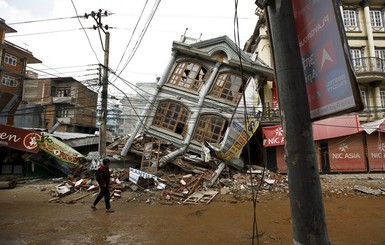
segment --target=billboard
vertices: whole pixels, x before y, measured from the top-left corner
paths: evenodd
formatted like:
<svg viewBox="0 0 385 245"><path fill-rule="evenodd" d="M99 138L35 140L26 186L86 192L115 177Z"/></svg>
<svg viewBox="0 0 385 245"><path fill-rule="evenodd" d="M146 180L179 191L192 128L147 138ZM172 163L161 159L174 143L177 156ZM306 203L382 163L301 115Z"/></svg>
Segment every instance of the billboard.
<svg viewBox="0 0 385 245"><path fill-rule="evenodd" d="M363 106L360 95L359 88L350 60L350 54L338 6L333 5L333 0L293 0L292 4L297 36L302 60L311 118L314 120L328 117L332 115L338 115L362 110Z"/></svg>

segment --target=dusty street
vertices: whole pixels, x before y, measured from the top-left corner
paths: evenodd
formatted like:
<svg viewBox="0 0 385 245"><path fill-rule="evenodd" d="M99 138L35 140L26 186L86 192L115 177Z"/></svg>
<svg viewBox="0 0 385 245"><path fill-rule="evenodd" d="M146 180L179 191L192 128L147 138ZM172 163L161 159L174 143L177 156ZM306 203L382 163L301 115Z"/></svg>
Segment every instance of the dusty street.
<svg viewBox="0 0 385 245"><path fill-rule="evenodd" d="M121 198L112 202L115 213L106 213L103 209L104 203L99 203L98 210L92 211L89 207L95 197L90 195L69 205L64 198L61 202L48 202L51 198L50 191L55 184L45 181L30 183L18 184L14 189L0 189L0 226L0 244L111 244L253 244L253 204L250 197L235 194L217 195L210 204L176 204L170 205L160 200L159 193L153 192L137 194L131 191L123 192ZM329 237L332 244L356 244L365 245L385 244L385 195L373 195L354 191L353 186L365 186L373 188L385 188L385 180L380 178L355 177L348 178L322 177L324 201ZM291 218L288 193L260 193L256 207L257 228L259 236L254 238L254 244L293 244ZM76 193L66 197L68 201L85 193Z"/></svg>

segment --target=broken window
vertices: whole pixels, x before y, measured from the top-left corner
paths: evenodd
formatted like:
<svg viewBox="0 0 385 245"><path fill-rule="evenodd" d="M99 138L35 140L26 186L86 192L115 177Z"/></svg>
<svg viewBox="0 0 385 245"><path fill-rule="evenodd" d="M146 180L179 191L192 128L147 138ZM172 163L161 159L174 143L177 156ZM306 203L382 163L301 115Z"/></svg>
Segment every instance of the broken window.
<svg viewBox="0 0 385 245"><path fill-rule="evenodd" d="M181 135L185 136L187 129L187 122L189 114L188 110L182 105L178 103L169 101L167 102L161 102L158 107L153 123L153 125Z"/></svg>
<svg viewBox="0 0 385 245"><path fill-rule="evenodd" d="M225 118L215 115L208 114L206 115L201 115L198 121L198 122L193 139L200 142L219 143L221 139L222 136L227 128L228 122Z"/></svg>
<svg viewBox="0 0 385 245"><path fill-rule="evenodd" d="M207 70L202 66L198 64L190 62L182 62L177 65L168 83L192 90L197 91L200 89L204 82L204 78L207 72Z"/></svg>
<svg viewBox="0 0 385 245"><path fill-rule="evenodd" d="M216 80L213 88L211 92L210 91L210 96L223 99L228 100L236 104L238 102L242 95L242 80L240 76L235 74L228 73L224 73L219 75Z"/></svg>

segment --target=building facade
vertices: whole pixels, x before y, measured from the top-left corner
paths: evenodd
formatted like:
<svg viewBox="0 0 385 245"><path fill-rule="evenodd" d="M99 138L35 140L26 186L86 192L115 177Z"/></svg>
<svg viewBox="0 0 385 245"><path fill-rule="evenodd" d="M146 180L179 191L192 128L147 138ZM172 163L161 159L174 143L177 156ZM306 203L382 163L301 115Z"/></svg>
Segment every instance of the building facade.
<svg viewBox="0 0 385 245"><path fill-rule="evenodd" d="M34 57L31 52L14 44L5 40L5 35L8 33L13 33L17 31L8 26L3 19L0 19L0 82L0 123L10 125L14 125L16 109L22 104L22 96L23 86L28 74L26 72L27 64L41 63L41 61Z"/></svg>
<svg viewBox="0 0 385 245"><path fill-rule="evenodd" d="M54 129L63 132L74 132L89 133L93 134L96 130L96 119L97 93L89 89L83 84L71 77L62 77L60 78L30 79L25 81L22 98L25 103L19 107L18 114L17 126L22 127L28 127L43 128L49 130Z"/></svg>

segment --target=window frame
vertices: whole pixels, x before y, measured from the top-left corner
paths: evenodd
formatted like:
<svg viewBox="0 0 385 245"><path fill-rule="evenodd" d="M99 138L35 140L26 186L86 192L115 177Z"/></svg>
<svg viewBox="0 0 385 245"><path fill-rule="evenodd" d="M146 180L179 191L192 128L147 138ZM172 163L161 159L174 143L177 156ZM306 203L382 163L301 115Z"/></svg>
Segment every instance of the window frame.
<svg viewBox="0 0 385 245"><path fill-rule="evenodd" d="M18 86L18 82L16 78L12 76L6 75L8 74L3 74L1 84L7 86L12 87L16 87Z"/></svg>
<svg viewBox="0 0 385 245"><path fill-rule="evenodd" d="M182 135L184 137L187 133L188 121L190 114L189 110L183 104L173 101L161 101L158 105L154 118L152 122L152 125L174 133Z"/></svg>
<svg viewBox="0 0 385 245"><path fill-rule="evenodd" d="M55 96L53 97L70 97L71 95L71 87L56 87L55 92Z"/></svg>
<svg viewBox="0 0 385 245"><path fill-rule="evenodd" d="M216 144L220 142L225 131L228 126L228 120L224 117L214 114L203 114L201 115L200 115L196 125L195 131L193 136L193 140L203 143L203 142L207 142L211 143ZM222 122L218 123L219 120L222 120Z"/></svg>
<svg viewBox="0 0 385 245"><path fill-rule="evenodd" d="M241 98L243 90L242 89L242 85L245 85L247 80L244 78L242 79L241 75L231 72L225 72L218 74L218 75L215 80L212 88L209 94L209 96L211 96L215 98L222 99L232 102L233 104L237 104ZM237 81L239 79L238 83L236 84L235 85L234 81L228 81L235 79L237 83Z"/></svg>
<svg viewBox="0 0 385 245"><path fill-rule="evenodd" d="M371 10L369 11L370 19L371 26L373 30L374 31L384 31L384 22L383 11L379 10Z"/></svg>
<svg viewBox="0 0 385 245"><path fill-rule="evenodd" d="M376 68L381 69L381 71L385 71L385 48L376 48L375 51L375 55L377 59L376 60Z"/></svg>
<svg viewBox="0 0 385 245"><path fill-rule="evenodd" d="M359 13L357 10L353 9L343 9L342 17L344 26L346 31L359 31Z"/></svg>
<svg viewBox="0 0 385 245"><path fill-rule="evenodd" d="M385 89L380 89L380 96L381 104L381 108L384 108L385 106Z"/></svg>
<svg viewBox="0 0 385 245"><path fill-rule="evenodd" d="M194 91L199 91L204 83L206 79L205 78L208 73L208 69L201 64L196 62L188 61L178 62L168 81L168 83L176 86Z"/></svg>
<svg viewBox="0 0 385 245"><path fill-rule="evenodd" d="M362 49L360 48L350 48L350 53L352 61L353 66L354 68L357 67L362 68L363 66L362 53Z"/></svg>
<svg viewBox="0 0 385 245"><path fill-rule="evenodd" d="M56 117L59 118L68 118L69 116L69 111L71 110L64 108L61 108L57 109L56 113Z"/></svg>
<svg viewBox="0 0 385 245"><path fill-rule="evenodd" d="M361 97L363 104L364 108L363 111L366 112L368 111L368 102L367 93L366 89L362 89L361 87L360 91Z"/></svg>
<svg viewBox="0 0 385 245"><path fill-rule="evenodd" d="M4 59L4 63L5 63L12 66L16 66L17 64L17 57L13 55L6 53L5 52Z"/></svg>

